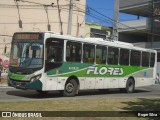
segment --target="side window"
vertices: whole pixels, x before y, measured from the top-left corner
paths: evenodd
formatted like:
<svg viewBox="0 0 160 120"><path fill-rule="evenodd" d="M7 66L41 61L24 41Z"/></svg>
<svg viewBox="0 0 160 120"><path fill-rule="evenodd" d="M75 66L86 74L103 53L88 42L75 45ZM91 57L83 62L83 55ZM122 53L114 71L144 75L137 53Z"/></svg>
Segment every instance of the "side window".
<svg viewBox="0 0 160 120"><path fill-rule="evenodd" d="M160 52L157 52L157 62L160 62Z"/></svg>
<svg viewBox="0 0 160 120"><path fill-rule="evenodd" d="M96 64L106 64L106 58L107 52L106 47L102 46L96 46Z"/></svg>
<svg viewBox="0 0 160 120"><path fill-rule="evenodd" d="M149 66L149 52L142 52L142 66L147 67Z"/></svg>
<svg viewBox="0 0 160 120"><path fill-rule="evenodd" d="M50 38L46 40L46 44L45 51L46 55L45 58L45 62L46 66L45 71L47 71L60 67L63 63L63 52L64 40L60 39Z"/></svg>
<svg viewBox="0 0 160 120"><path fill-rule="evenodd" d="M82 49L82 44L80 43L72 42L68 41L67 43L66 52L66 61L71 62L81 62L81 58L82 52L81 53Z"/></svg>
<svg viewBox="0 0 160 120"><path fill-rule="evenodd" d="M95 59L94 61L95 56L94 58L95 54L95 45L85 44L83 46L83 62L86 63L94 63Z"/></svg>
<svg viewBox="0 0 160 120"><path fill-rule="evenodd" d="M109 64L113 64L117 65L118 63L118 57L119 49L114 47L108 47L108 56L107 63Z"/></svg>
<svg viewBox="0 0 160 120"><path fill-rule="evenodd" d="M130 65L133 66L140 66L141 54L141 52L139 51L132 50L131 52Z"/></svg>
<svg viewBox="0 0 160 120"><path fill-rule="evenodd" d="M150 67L154 67L155 61L155 53L150 53Z"/></svg>
<svg viewBox="0 0 160 120"><path fill-rule="evenodd" d="M129 65L129 50L125 49L120 49L120 65Z"/></svg>

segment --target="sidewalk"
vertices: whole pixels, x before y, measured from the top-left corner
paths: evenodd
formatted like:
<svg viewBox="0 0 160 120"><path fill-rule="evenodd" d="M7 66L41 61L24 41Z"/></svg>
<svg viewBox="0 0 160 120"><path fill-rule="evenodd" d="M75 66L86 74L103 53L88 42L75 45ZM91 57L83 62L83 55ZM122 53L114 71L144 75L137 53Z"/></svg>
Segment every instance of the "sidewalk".
<svg viewBox="0 0 160 120"><path fill-rule="evenodd" d="M8 85L4 83L0 83L0 87L8 87Z"/></svg>
<svg viewBox="0 0 160 120"><path fill-rule="evenodd" d="M4 79L7 80L7 77L8 73L2 73L1 75L1 79ZM0 87L8 87L7 83L0 82ZM1 80L1 81L2 81L3 80Z"/></svg>

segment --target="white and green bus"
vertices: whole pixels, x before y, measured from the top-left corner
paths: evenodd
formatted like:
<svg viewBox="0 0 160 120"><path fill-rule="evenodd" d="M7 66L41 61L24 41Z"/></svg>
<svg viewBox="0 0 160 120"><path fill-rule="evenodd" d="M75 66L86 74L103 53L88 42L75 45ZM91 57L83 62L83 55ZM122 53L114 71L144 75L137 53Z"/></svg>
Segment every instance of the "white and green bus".
<svg viewBox="0 0 160 120"><path fill-rule="evenodd" d="M153 84L156 77L156 67L157 53L155 50L140 48L136 47L131 44L122 42L104 40L100 38L78 38L70 36L56 34L51 32L18 32L13 35L13 38L11 48L10 60L8 78L8 85L20 89L30 89L35 90L41 93L45 93L47 91L51 91L56 90L62 92L64 96L75 96L79 90L98 89L102 90L116 88L122 89L129 93L133 93L136 87L151 85Z"/></svg>

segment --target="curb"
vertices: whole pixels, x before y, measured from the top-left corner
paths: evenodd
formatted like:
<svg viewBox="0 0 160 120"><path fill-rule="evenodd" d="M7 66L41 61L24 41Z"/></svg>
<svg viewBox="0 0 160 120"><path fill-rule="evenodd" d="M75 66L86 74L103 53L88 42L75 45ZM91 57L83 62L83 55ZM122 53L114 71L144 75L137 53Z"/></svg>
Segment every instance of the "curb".
<svg viewBox="0 0 160 120"><path fill-rule="evenodd" d="M11 87L6 84L1 84L0 82L0 88L13 88Z"/></svg>

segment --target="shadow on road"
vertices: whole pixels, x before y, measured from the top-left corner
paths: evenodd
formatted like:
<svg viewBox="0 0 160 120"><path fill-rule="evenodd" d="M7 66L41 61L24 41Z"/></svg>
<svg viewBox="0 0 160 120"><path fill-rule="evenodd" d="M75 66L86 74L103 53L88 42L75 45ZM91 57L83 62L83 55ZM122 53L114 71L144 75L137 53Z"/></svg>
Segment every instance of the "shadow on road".
<svg viewBox="0 0 160 120"><path fill-rule="evenodd" d="M160 98L156 98L158 99L154 98L150 99L144 98L139 98L138 101L123 102L123 104L127 104L128 107L121 108L128 111L137 111L135 112L140 111L138 112L142 111L142 113L146 111L147 114L148 112L148 114L154 111L160 111ZM160 118L158 117L146 117L146 120L160 120Z"/></svg>
<svg viewBox="0 0 160 120"><path fill-rule="evenodd" d="M38 92L30 90L11 90L13 91L8 91L6 94L14 96L22 97L27 98L39 99L52 98L62 97L62 93L61 93L58 91L51 91L46 94L39 94ZM118 89L111 89L109 90L83 90L78 92L80 93L76 96L83 96L98 95L112 95L119 94L117 95L125 94L123 95L127 94L127 93ZM143 90L136 90L134 94L139 93L144 93L149 92L151 91Z"/></svg>
<svg viewBox="0 0 160 120"><path fill-rule="evenodd" d="M54 98L61 97L62 96L58 91L50 92L46 93L48 94L39 94L38 92L29 90L16 90L14 91L8 91L7 94L9 95L21 97L28 98L37 99Z"/></svg>

